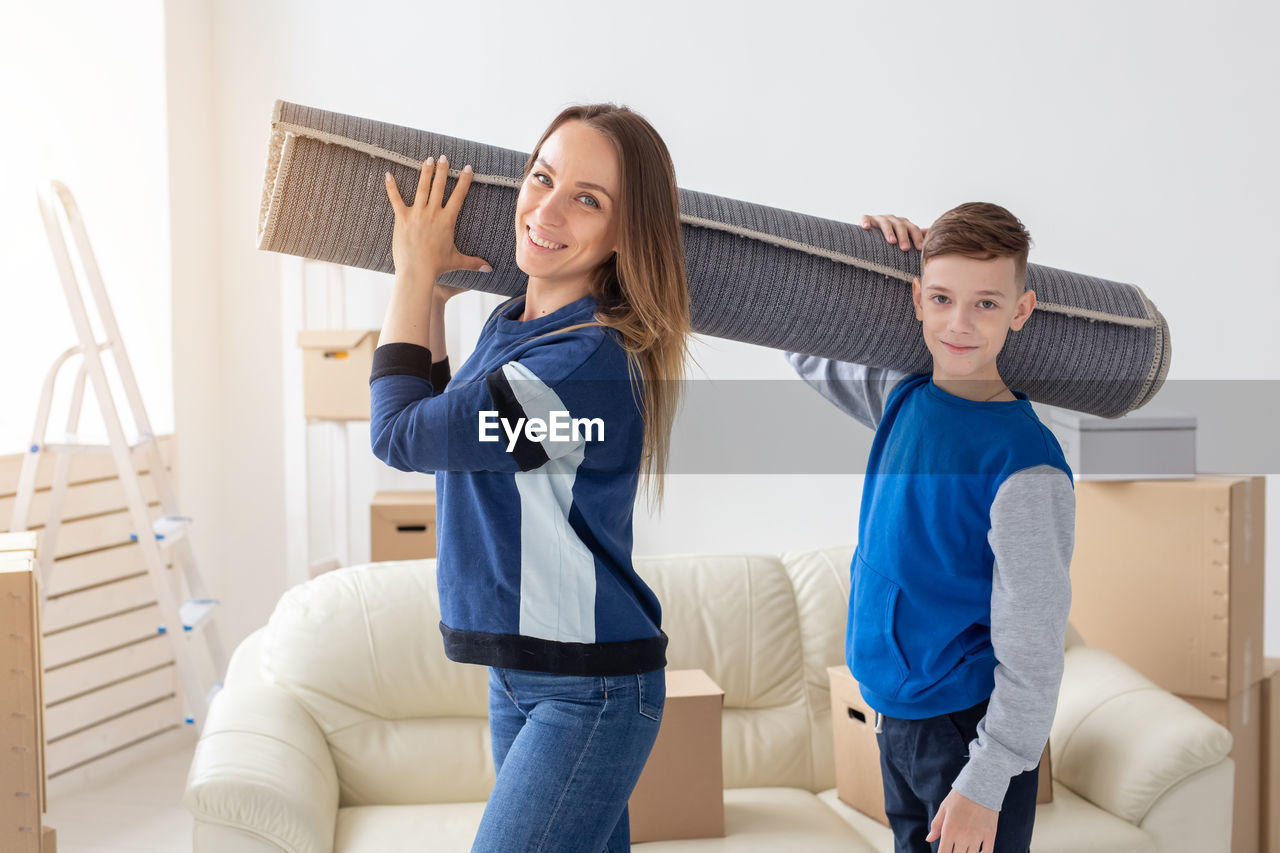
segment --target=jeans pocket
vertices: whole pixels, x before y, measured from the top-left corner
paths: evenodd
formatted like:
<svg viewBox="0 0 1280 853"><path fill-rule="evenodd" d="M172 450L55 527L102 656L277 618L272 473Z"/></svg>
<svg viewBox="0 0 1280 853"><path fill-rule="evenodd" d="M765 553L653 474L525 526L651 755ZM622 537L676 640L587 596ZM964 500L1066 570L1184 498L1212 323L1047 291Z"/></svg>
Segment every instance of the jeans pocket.
<svg viewBox="0 0 1280 853"><path fill-rule="evenodd" d="M490 704L491 710L494 702L504 695L514 706L519 707L519 703L514 693L507 675L507 671L496 667L490 667L489 685L490 689Z"/></svg>
<svg viewBox="0 0 1280 853"><path fill-rule="evenodd" d="M983 701L972 707L964 710L945 714L946 718L955 731L960 741L963 755L968 758L971 743L977 736L977 725L986 714L987 700Z"/></svg>
<svg viewBox="0 0 1280 853"><path fill-rule="evenodd" d="M959 753L966 757L969 755L971 738L967 735L964 727L961 722L957 718L958 714L950 713L945 716L947 720L954 731L959 742Z"/></svg>
<svg viewBox="0 0 1280 853"><path fill-rule="evenodd" d="M638 710L641 715L660 723L665 702L666 686L664 669L659 669L646 673L642 673L636 676L638 688Z"/></svg>

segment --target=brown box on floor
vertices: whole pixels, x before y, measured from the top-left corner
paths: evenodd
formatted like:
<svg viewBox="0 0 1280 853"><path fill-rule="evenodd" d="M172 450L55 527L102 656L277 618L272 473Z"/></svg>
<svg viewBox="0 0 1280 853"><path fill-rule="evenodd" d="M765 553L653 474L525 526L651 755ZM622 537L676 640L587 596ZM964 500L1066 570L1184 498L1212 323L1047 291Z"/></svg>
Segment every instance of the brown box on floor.
<svg viewBox="0 0 1280 853"><path fill-rule="evenodd" d="M1263 684L1259 682L1226 700L1218 700L1187 696L1180 697L1230 730L1235 742L1229 756L1235 763L1231 852L1236 853L1257 853L1261 848L1263 743L1265 724L1263 716Z"/></svg>
<svg viewBox="0 0 1280 853"><path fill-rule="evenodd" d="M631 842L721 837L725 836L721 739L721 721L724 691L703 670L667 670L666 675L667 694L660 730L648 760L629 802Z"/></svg>
<svg viewBox="0 0 1280 853"><path fill-rule="evenodd" d="M846 666L834 666L828 668L832 713L833 736L838 798L851 807L887 826L888 822L884 807L884 793L877 740L874 731L875 713L863 700L857 683Z"/></svg>
<svg viewBox="0 0 1280 853"><path fill-rule="evenodd" d="M831 702L838 798L851 807L887 826L888 822L884 807L884 793L878 745L874 731L875 713L862 698L858 685L847 666L828 667ZM1037 804L1049 803L1053 800L1051 764L1047 743L1040 762Z"/></svg>
<svg viewBox="0 0 1280 853"><path fill-rule="evenodd" d="M1260 830L1263 841L1262 849L1268 853L1280 853L1280 659L1267 659L1265 663L1266 674L1262 683L1262 713L1263 719L1262 744L1261 796L1260 805L1262 816Z"/></svg>
<svg viewBox="0 0 1280 853"><path fill-rule="evenodd" d="M56 833L53 827L43 826L42 829L40 853L56 853Z"/></svg>
<svg viewBox="0 0 1280 853"><path fill-rule="evenodd" d="M1109 651L1175 695L1222 700L1243 692L1262 678L1264 499L1264 477L1202 475L1187 481L1084 482L1076 483L1077 514L1074 552L1071 568L1073 599L1070 618L1088 644Z"/></svg>
<svg viewBox="0 0 1280 853"><path fill-rule="evenodd" d="M436 507L434 490L414 491L381 491L376 493L371 503L371 523L370 527L371 561L381 561L422 559L436 556Z"/></svg>
<svg viewBox="0 0 1280 853"><path fill-rule="evenodd" d="M45 797L43 744L39 607L39 594L35 558L36 533L0 534L0 625L5 626L0 641L0 749L6 757L0 764L0 849L17 853L40 853L42 834L41 820Z"/></svg>
<svg viewBox="0 0 1280 853"><path fill-rule="evenodd" d="M305 415L310 418L343 420L370 420L370 396L369 381L373 355L379 336L379 330L304 330L299 332L298 343L302 349L304 404Z"/></svg>

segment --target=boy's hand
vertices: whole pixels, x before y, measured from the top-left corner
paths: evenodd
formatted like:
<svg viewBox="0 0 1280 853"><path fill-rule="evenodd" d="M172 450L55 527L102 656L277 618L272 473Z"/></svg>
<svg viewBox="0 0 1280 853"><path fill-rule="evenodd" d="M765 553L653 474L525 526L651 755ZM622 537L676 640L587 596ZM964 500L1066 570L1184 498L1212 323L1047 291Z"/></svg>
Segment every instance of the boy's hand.
<svg viewBox="0 0 1280 853"><path fill-rule="evenodd" d="M977 853L980 849L986 853L993 849L999 813L968 799L953 789L943 801L931 825L931 831L925 840L930 843L940 838L939 853Z"/></svg>
<svg viewBox="0 0 1280 853"><path fill-rule="evenodd" d="M927 228L921 228L905 218L892 215L863 215L858 223L865 230L869 230L873 227L878 227L882 232L889 243L896 243L904 252L914 247L918 249L922 248Z"/></svg>

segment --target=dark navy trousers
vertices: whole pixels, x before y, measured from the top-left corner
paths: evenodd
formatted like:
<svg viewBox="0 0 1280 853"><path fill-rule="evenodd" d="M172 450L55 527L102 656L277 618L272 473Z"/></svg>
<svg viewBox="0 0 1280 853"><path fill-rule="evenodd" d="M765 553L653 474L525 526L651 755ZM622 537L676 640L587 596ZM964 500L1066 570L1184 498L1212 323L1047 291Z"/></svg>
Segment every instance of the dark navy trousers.
<svg viewBox="0 0 1280 853"><path fill-rule="evenodd" d="M895 853L937 853L940 841L926 842L932 820L969 757L969 744L976 736L977 725L985 715L988 702L984 701L969 709L920 720L880 717L881 731L877 734L885 793L885 807L895 839ZM990 853L1028 853L1034 823L1038 788L1038 767L1012 778L999 814L995 843Z"/></svg>

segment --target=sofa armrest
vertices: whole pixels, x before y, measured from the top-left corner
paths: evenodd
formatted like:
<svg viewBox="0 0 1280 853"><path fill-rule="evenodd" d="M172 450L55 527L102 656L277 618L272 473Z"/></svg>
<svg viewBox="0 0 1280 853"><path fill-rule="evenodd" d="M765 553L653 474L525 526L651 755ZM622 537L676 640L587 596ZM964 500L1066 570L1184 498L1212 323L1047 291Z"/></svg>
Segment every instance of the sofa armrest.
<svg viewBox="0 0 1280 853"><path fill-rule="evenodd" d="M216 696L197 744L183 802L199 823L231 828L240 839L247 835L264 841L264 847L295 853L332 853L339 794L336 770L323 734L306 710L286 691L269 685L228 686Z"/></svg>
<svg viewBox="0 0 1280 853"><path fill-rule="evenodd" d="M1139 824L1162 796L1189 778L1225 760L1234 743L1229 731L1183 700L1162 689L1111 654L1096 648L1076 645L1066 651L1063 682L1051 738L1054 778L1100 807L1132 823Z"/></svg>

